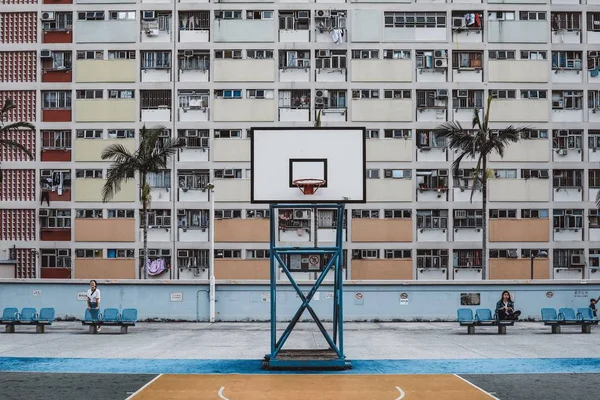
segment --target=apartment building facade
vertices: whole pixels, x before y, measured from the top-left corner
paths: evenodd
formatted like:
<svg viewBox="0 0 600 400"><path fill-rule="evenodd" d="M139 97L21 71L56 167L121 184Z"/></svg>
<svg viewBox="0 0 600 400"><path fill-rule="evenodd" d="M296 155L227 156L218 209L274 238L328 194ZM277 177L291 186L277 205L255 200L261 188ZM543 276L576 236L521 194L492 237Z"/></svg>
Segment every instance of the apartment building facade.
<svg viewBox="0 0 600 400"><path fill-rule="evenodd" d="M312 126L319 112L323 126L363 126L367 128L367 203L347 209L345 278L356 280L449 280L530 279L532 257L535 279L594 279L600 266L600 216L594 204L600 181L600 0L379 1L363 0L294 1L88 0L0 0L0 100L13 99L17 106L8 119L34 122L37 131L10 134L35 154L33 162L14 150L0 154L4 177L0 193L0 259L12 259L12 266L0 266L3 277L130 279L145 277L140 267L163 272L145 279L208 279L209 243L214 239L216 279L268 279L268 209L250 204L249 128L253 126ZM172 161L171 168L149 177L153 204L149 217L149 266L142 266L138 182L128 182L111 202L102 203L100 193L110 164L101 160L101 151L114 142L135 150L141 126L164 126L164 136L184 138L186 145ZM432 129L448 119L469 126L475 109L483 110L488 94L494 95L490 120L494 129L520 123L534 130L489 164L496 176L489 181L489 215L482 215L479 188L470 202L474 162L468 159L456 175L450 166L456 155ZM316 229L320 242L331 241L337 215L321 209L315 219L307 210L284 210L278 215L281 241L296 243L310 242ZM215 236L211 239L207 182L215 182ZM481 254L482 218L489 218L489 254ZM487 275L481 269L483 256L490 258ZM314 273L303 273L298 278L313 279Z"/></svg>

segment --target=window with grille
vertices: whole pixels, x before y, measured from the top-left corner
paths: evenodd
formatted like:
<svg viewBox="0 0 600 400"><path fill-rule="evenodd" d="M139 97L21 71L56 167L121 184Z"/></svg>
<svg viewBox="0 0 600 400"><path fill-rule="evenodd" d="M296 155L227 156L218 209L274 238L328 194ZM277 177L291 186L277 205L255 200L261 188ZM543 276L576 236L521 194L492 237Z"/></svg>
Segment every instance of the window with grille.
<svg viewBox="0 0 600 400"><path fill-rule="evenodd" d="M566 188L581 188L582 184L583 170L563 170L555 169L553 172L553 186L555 189Z"/></svg>
<svg viewBox="0 0 600 400"><path fill-rule="evenodd" d="M479 109L483 108L484 98L484 94L483 90L453 90L453 109L473 109L477 108Z"/></svg>
<svg viewBox="0 0 600 400"><path fill-rule="evenodd" d="M436 12L425 13L413 12L384 12L384 23L386 28L442 28L446 27L446 13Z"/></svg>
<svg viewBox="0 0 600 400"><path fill-rule="evenodd" d="M40 215L40 222L41 228L48 229L71 229L71 209L44 209L39 211Z"/></svg>
<svg viewBox="0 0 600 400"><path fill-rule="evenodd" d="M171 209L167 210L151 210L147 212L147 219L149 228L171 228Z"/></svg>
<svg viewBox="0 0 600 400"><path fill-rule="evenodd" d="M448 250L444 249L423 249L421 250L417 250L417 268L448 268Z"/></svg>
<svg viewBox="0 0 600 400"><path fill-rule="evenodd" d="M412 217L412 210L408 209L385 209L384 212L384 219L411 219Z"/></svg>
<svg viewBox="0 0 600 400"><path fill-rule="evenodd" d="M238 249L233 250L231 249L215 249L214 252L214 257L218 259L241 259L242 257L241 258L242 251Z"/></svg>
<svg viewBox="0 0 600 400"><path fill-rule="evenodd" d="M279 10L279 30L308 30L310 27L310 11L306 10L295 11Z"/></svg>
<svg viewBox="0 0 600 400"><path fill-rule="evenodd" d="M163 170L158 172L152 172L148 173L146 181L151 188L171 188L171 170Z"/></svg>
<svg viewBox="0 0 600 400"><path fill-rule="evenodd" d="M50 21L43 21L42 26L43 31L47 32L54 31L71 31L73 28L73 14L70 12L54 12L54 20Z"/></svg>
<svg viewBox="0 0 600 400"><path fill-rule="evenodd" d="M135 210L131 209L108 209L107 212L107 216L109 219L116 218L123 219L128 218L126 219L131 219L135 218Z"/></svg>
<svg viewBox="0 0 600 400"><path fill-rule="evenodd" d="M462 250L454 250L454 267L462 268L477 267L481 267L482 263L482 251L478 249L479 250L467 249Z"/></svg>
<svg viewBox="0 0 600 400"><path fill-rule="evenodd" d="M434 148L441 149L447 147L447 139L439 134L433 131L425 130L417 130L417 146L420 148Z"/></svg>
<svg viewBox="0 0 600 400"><path fill-rule="evenodd" d="M553 257L552 259L554 268L560 268L581 267L585 265L584 254L584 249L553 249Z"/></svg>
<svg viewBox="0 0 600 400"><path fill-rule="evenodd" d="M453 227L456 228L463 228L468 229L481 228L483 224L483 215L482 210L471 210L460 209L454 210Z"/></svg>
<svg viewBox="0 0 600 400"><path fill-rule="evenodd" d="M204 229L208 227L209 215L208 210L192 209L181 209L177 211L178 216L177 219L179 229L180 228L187 229Z"/></svg>
<svg viewBox="0 0 600 400"><path fill-rule="evenodd" d="M71 249L40 249L41 265L42 268L72 268L71 253Z"/></svg>
<svg viewBox="0 0 600 400"><path fill-rule="evenodd" d="M551 19L551 26L553 31L577 31L581 30L581 13L569 12L553 12Z"/></svg>
<svg viewBox="0 0 600 400"><path fill-rule="evenodd" d="M521 212L521 218L524 219L548 219L549 217L549 210L547 209L522 209Z"/></svg>
<svg viewBox="0 0 600 400"><path fill-rule="evenodd" d="M71 109L71 91L46 91L42 93L42 109Z"/></svg>
<svg viewBox="0 0 600 400"><path fill-rule="evenodd" d="M448 226L448 210L439 210L434 209L430 210L417 210L417 229L446 229Z"/></svg>
<svg viewBox="0 0 600 400"><path fill-rule="evenodd" d="M380 210L376 209L367 210L369 209L362 210L356 209L352 211L352 218L360 218L375 219L379 219L380 215Z"/></svg>
<svg viewBox="0 0 600 400"><path fill-rule="evenodd" d="M77 209L76 212L76 218L94 219L99 219L103 218L103 210L101 209Z"/></svg>
<svg viewBox="0 0 600 400"><path fill-rule="evenodd" d="M493 209L489 210L489 218L494 219L502 219L517 218L517 210L515 209Z"/></svg>
<svg viewBox="0 0 600 400"><path fill-rule="evenodd" d="M411 259L412 257L412 251L409 249L388 249L384 250L384 258L387 259Z"/></svg>
<svg viewBox="0 0 600 400"><path fill-rule="evenodd" d="M583 226L583 209L553 209L553 226L555 229L564 230L581 229Z"/></svg>
<svg viewBox="0 0 600 400"><path fill-rule="evenodd" d="M347 52L344 50L315 50L315 64L317 69L343 69L347 68Z"/></svg>
<svg viewBox="0 0 600 400"><path fill-rule="evenodd" d="M482 69L483 52L479 51L452 51L452 63L453 69L463 70L478 69Z"/></svg>
<svg viewBox="0 0 600 400"><path fill-rule="evenodd" d="M379 59L379 50L352 50L352 59Z"/></svg>
<svg viewBox="0 0 600 400"><path fill-rule="evenodd" d="M566 149L582 149L582 142L583 130L552 130L553 142L553 150Z"/></svg>
<svg viewBox="0 0 600 400"><path fill-rule="evenodd" d="M67 131L42 131L42 150L52 150L71 149L72 145L71 135L71 131L65 130Z"/></svg>

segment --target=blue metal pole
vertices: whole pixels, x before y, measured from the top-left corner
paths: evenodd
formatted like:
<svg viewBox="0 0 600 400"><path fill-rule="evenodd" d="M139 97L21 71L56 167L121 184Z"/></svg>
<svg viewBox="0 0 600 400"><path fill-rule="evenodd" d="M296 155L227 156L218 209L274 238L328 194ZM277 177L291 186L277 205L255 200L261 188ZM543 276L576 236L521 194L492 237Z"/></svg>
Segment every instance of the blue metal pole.
<svg viewBox="0 0 600 400"><path fill-rule="evenodd" d="M339 204L338 210L337 231L336 244L339 250L339 254L336 260L337 283L334 282L334 286L338 295L337 303L338 309L339 339L338 347L339 346L341 357L345 357L344 353L343 330L343 274L342 276L343 268L343 233L345 204Z"/></svg>
<svg viewBox="0 0 600 400"><path fill-rule="evenodd" d="M271 319L271 356L273 358L277 339L276 334L276 277L277 269L275 259L275 251L277 223L277 217L275 214L275 208L271 203L270 208L270 297Z"/></svg>

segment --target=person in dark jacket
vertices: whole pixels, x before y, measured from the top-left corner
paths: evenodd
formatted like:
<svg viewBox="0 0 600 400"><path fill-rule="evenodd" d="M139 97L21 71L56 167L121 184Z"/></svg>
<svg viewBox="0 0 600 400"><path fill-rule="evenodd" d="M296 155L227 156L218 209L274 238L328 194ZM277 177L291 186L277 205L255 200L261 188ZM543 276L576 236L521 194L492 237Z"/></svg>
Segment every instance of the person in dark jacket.
<svg viewBox="0 0 600 400"><path fill-rule="evenodd" d="M595 298L590 299L590 303L589 308L591 308L593 313L593 316L596 317L597 317L597 312L596 305L599 300L600 302L600 297L597 299L593 299Z"/></svg>
<svg viewBox="0 0 600 400"><path fill-rule="evenodd" d="M508 291L503 291L502 294L501 299L497 302L496 307L496 312L500 320L517 320L521 313L521 311L514 311L514 304Z"/></svg>

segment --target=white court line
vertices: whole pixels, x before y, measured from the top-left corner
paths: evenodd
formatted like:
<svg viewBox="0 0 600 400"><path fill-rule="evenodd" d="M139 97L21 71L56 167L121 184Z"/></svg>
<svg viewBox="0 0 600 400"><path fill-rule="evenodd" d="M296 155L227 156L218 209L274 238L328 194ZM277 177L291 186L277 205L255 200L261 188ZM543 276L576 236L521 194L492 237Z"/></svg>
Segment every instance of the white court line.
<svg viewBox="0 0 600 400"><path fill-rule="evenodd" d="M225 388L226 387L221 387L218 392L219 399L220 398L224 400L229 400L228 398L224 397L223 392Z"/></svg>
<svg viewBox="0 0 600 400"><path fill-rule="evenodd" d="M133 399L136 395L140 393L150 385L156 381L159 378L164 374L159 374L135 392L130 396L125 399L125 400L129 400Z"/></svg>
<svg viewBox="0 0 600 400"><path fill-rule="evenodd" d="M463 378L456 374L452 374L456 377L463 381L482 392L489 396L491 398L495 400L500 400L500 399L492 395L483 389L479 387L471 382Z"/></svg>
<svg viewBox="0 0 600 400"><path fill-rule="evenodd" d="M400 387L396 387L396 389L400 392L400 396L395 400L401 400L405 397L405 393Z"/></svg>

